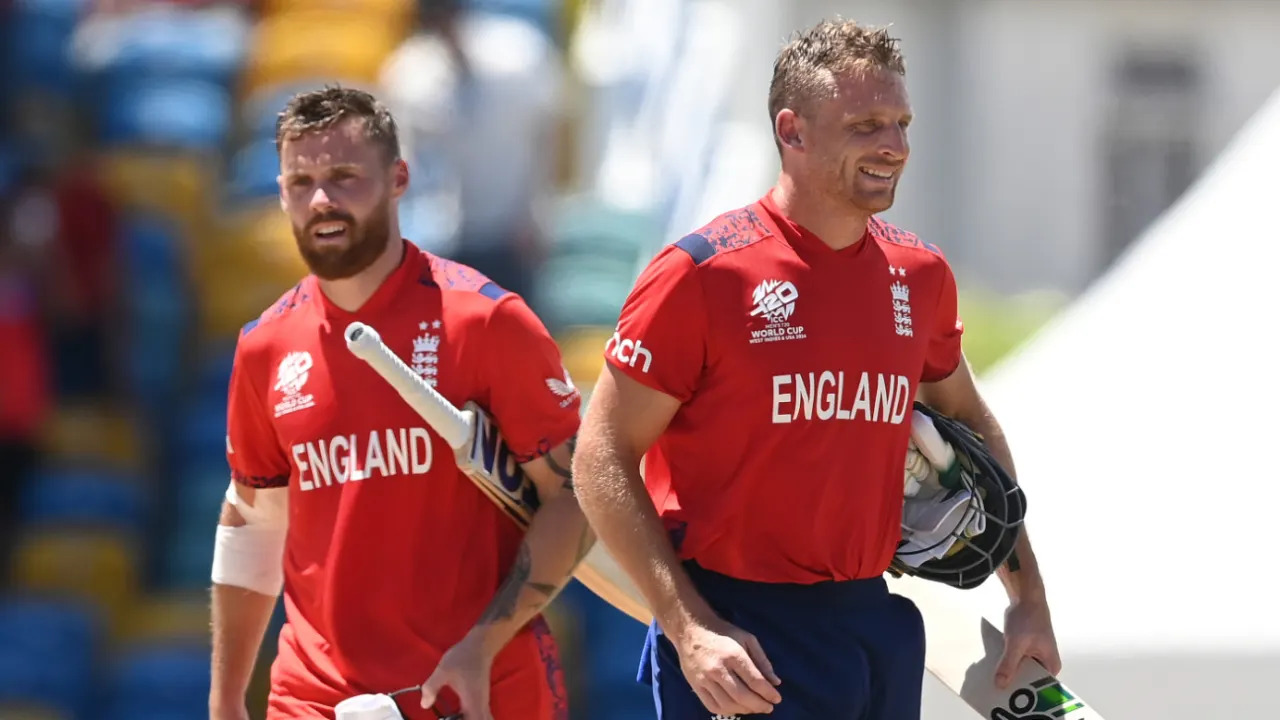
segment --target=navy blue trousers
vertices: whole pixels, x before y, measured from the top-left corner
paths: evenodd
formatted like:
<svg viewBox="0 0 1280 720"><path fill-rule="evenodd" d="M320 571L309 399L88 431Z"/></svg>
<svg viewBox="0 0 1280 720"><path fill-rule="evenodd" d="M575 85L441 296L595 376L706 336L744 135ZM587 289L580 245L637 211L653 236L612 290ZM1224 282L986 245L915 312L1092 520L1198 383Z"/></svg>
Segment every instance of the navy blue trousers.
<svg viewBox="0 0 1280 720"><path fill-rule="evenodd" d="M705 599L722 618L756 636L782 683L778 688L782 699L771 714L743 716L779 720L920 720L925 647L923 620L912 601L889 592L883 578L804 585L749 582L714 573L687 562L686 569ZM637 679L652 686L658 720L711 720L714 716L703 705L684 679L674 647L654 622L649 628Z"/></svg>

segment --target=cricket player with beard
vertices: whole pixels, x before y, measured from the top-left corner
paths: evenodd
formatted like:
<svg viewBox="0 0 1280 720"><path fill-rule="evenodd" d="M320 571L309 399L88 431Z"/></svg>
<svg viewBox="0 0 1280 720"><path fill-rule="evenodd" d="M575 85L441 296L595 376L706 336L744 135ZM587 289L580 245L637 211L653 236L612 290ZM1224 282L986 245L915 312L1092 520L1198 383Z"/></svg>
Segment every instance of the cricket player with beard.
<svg viewBox="0 0 1280 720"><path fill-rule="evenodd" d="M776 58L768 105L782 166L778 183L756 202L725 213L660 251L641 274L625 303L583 422L573 468L579 499L598 536L647 598L655 616L642 656L640 680L652 684L658 718L672 720L766 714L787 719L918 720L926 644L921 616L912 601L889 592L883 578L901 537L903 474L914 398L982 433L1000 463L1013 472L1009 448L977 389L962 352L955 279L939 249L875 216L890 208L909 153L907 134L912 117L899 47L884 30L829 20L796 37ZM1005 619L1006 647L996 678L1001 686L1023 657L1034 657L1056 674L1060 664L1044 589L1031 546L1023 532L1010 562L998 572L1011 600Z"/></svg>
<svg viewBox="0 0 1280 720"><path fill-rule="evenodd" d="M396 696L401 711L410 720L459 714L468 720L567 719L565 690L556 645L540 613L566 583L594 540L574 495L568 468L581 405L553 340L523 300L467 267L419 250L400 236L396 205L410 182L391 114L372 95L349 89L327 88L293 97L278 119L281 201L310 274L240 332L229 393L227 456L233 474L219 523L213 565L211 719L246 719L245 692L276 598L283 591L286 618L272 672L267 718L333 718L335 705L348 697L421 685L421 692ZM488 409L542 502L527 532L519 529L459 471L451 449L374 371L346 350L343 329L357 319L377 329L386 343L457 407L471 400Z"/></svg>

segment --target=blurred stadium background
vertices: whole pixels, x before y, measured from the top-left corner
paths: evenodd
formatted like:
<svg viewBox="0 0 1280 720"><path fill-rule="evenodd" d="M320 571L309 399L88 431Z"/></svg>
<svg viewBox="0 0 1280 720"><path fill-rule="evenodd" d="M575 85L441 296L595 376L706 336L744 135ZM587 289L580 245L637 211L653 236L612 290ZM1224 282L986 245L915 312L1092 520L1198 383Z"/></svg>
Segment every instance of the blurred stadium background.
<svg viewBox="0 0 1280 720"><path fill-rule="evenodd" d="M1136 239L1176 231L1154 224L1195 184L1280 84L1280 3L1256 0L421 0L0 0L0 511L4 587L0 597L0 718L7 720L174 720L207 714L207 589L214 523L227 476L223 452L225 392L236 331L304 273L275 197L274 116L290 93L331 81L371 89L397 112L413 187L401 210L405 236L428 249L472 263L527 297L559 339L574 379L587 392L599 369L599 352L639 265L661 245L729 206L754 200L772 181L777 165L764 106L774 50L788 33L833 12L871 23L892 23L904 43L915 110L912 164L890 218L940 244L958 271L969 354L1011 414L1015 448L1072 401L1081 423L1095 422L1088 381L1039 396L1026 392L1077 350L1100 378L1109 366L1144 372L1160 346L1208 375L1225 366L1259 377L1257 363L1228 363L1232 339L1276 327L1256 267L1277 267L1243 255L1217 285L1187 282L1200 256L1130 286L1107 271L1139 266ZM1262 717L1272 705L1223 705L1222 694L1167 691L1216 670L1235 679L1230 694L1239 704L1280 668L1280 629L1253 616L1276 591L1259 585L1228 639L1252 653L1170 664L1176 682L1149 669L1118 684L1136 652L1167 659L1184 624L1166 610L1163 625L1127 621L1162 601L1163 577L1104 574L1131 598L1099 624L1104 602L1071 581L1090 573L1103 552L1072 556L1080 515L1047 514L1036 546L1062 568L1049 575L1067 658L1086 657L1076 686L1114 718L1175 717L1162 700L1194 717ZM650 700L633 678L643 630L574 585L551 611L564 650L575 718L650 718ZM1218 359L1187 355L1196 338L1133 334L1162 296L1222 303L1194 328L1209 336L1220 311L1242 335L1213 336ZM1008 355L1061 310L1078 306L1100 279L1108 279L1086 322L1066 312L1045 336L1051 350ZM1260 216L1261 210L1201 205L1203 235ZM1280 143L1270 142L1260 178L1250 186L1280 193ZM932 685L925 698L938 717L965 717L956 702ZM1089 337L1100 326L1129 360L1104 362ZM274 644L266 643L250 709L259 718ZM1088 513L1091 500L1064 490L1062 477L1053 506ZM1027 466L1050 471L1042 438ZM1280 110L1257 132L1280 136ZM1212 593L1171 606L1193 613ZM1105 532L1121 532L1125 515L1111 512ZM1205 565L1224 561L1205 549Z"/></svg>

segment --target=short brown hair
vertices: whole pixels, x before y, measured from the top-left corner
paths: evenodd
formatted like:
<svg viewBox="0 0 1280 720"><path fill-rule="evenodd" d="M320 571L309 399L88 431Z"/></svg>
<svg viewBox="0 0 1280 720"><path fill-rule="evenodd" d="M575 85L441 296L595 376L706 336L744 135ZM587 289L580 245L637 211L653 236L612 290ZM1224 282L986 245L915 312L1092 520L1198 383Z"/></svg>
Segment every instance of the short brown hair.
<svg viewBox="0 0 1280 720"><path fill-rule="evenodd" d="M771 125L783 108L789 107L800 113L807 100L824 91L830 75L860 66L889 70L905 76L905 64L896 38L890 36L887 27L862 26L852 20L825 20L796 36L781 49L775 60L768 101Z"/></svg>
<svg viewBox="0 0 1280 720"><path fill-rule="evenodd" d="M276 125L276 147L279 154L285 140L293 140L307 133L327 129L348 118L362 119L366 138L384 149L388 162L400 158L400 147L396 123L390 111L372 95L364 91L336 86L327 86L321 89L294 95L278 115Z"/></svg>

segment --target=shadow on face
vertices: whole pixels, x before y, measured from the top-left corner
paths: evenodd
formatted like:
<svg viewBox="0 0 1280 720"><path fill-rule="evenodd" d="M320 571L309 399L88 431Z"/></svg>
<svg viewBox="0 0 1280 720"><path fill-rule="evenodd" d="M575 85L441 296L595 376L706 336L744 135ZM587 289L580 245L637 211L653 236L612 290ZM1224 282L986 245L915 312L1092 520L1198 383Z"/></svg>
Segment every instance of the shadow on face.
<svg viewBox="0 0 1280 720"><path fill-rule="evenodd" d="M308 131L295 138L286 139L281 145L281 174L279 179L282 207L289 218L300 254L312 272L322 279L331 280L352 277L368 267L381 255L391 240L395 202L408 182L403 160L388 158L386 151L367 137L363 118L341 120L329 128Z"/></svg>

